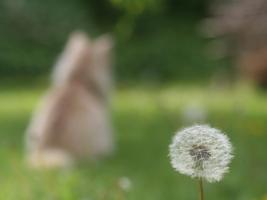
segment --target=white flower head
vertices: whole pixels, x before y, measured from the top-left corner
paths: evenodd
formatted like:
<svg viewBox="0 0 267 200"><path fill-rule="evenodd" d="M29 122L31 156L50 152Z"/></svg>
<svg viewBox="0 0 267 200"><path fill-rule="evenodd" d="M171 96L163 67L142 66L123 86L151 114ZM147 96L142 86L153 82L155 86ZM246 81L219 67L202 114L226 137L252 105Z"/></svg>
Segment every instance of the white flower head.
<svg viewBox="0 0 267 200"><path fill-rule="evenodd" d="M200 123L205 121L207 117L207 112L205 108L205 107L200 104L195 102L190 102L192 103L188 103L182 110L182 118L184 122L184 123L188 124L195 123Z"/></svg>
<svg viewBox="0 0 267 200"><path fill-rule="evenodd" d="M174 169L182 174L188 175L194 178L203 178L210 182L220 181L229 168L228 166L233 157L232 152L232 146L227 136L223 134L220 130L213 128L207 125L197 125L184 129L180 131L175 135L171 144L169 147L170 149L170 153L171 163Z"/></svg>
<svg viewBox="0 0 267 200"><path fill-rule="evenodd" d="M121 189L127 192L131 189L132 185L132 184L131 180L127 177L120 177L118 181L118 184Z"/></svg>

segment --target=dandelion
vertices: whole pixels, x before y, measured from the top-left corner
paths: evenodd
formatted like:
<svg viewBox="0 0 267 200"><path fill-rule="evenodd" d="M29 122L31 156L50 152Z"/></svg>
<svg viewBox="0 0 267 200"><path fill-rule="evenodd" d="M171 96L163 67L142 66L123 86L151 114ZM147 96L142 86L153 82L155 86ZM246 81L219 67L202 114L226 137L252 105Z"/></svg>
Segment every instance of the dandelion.
<svg viewBox="0 0 267 200"><path fill-rule="evenodd" d="M207 116L207 112L204 106L195 102L191 102L186 105L185 106L182 110L182 119L185 124L200 123L204 123L202 122L206 121Z"/></svg>
<svg viewBox="0 0 267 200"><path fill-rule="evenodd" d="M120 177L118 181L118 184L121 189L128 192L131 188L132 184L131 180L127 177Z"/></svg>
<svg viewBox="0 0 267 200"><path fill-rule="evenodd" d="M183 129L177 133L174 137L172 142L170 146L170 155L172 167L177 171L182 174L190 176L193 178L199 178L200 194L200 199L203 200L204 198L202 179L204 179L209 182L220 181L229 168L228 166L233 157L232 152L232 146L227 136L223 134L220 130L213 128L207 125L196 125L191 127Z"/></svg>

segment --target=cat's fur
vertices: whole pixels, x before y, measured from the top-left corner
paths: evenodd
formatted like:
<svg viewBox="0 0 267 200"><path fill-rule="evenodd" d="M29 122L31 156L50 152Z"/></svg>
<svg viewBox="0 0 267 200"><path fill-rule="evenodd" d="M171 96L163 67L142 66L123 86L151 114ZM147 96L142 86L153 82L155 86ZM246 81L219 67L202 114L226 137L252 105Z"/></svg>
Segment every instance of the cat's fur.
<svg viewBox="0 0 267 200"><path fill-rule="evenodd" d="M93 41L88 38L83 32L75 32L70 37L64 50L54 68L52 83L50 89L42 100L39 107L33 116L33 118L27 130L26 144L27 148L27 159L30 165L34 167L58 167L71 165L75 160L82 159L87 159L94 160L112 153L114 144L110 124L108 109L108 105L111 82L111 54L112 42L109 36L102 36Z"/></svg>

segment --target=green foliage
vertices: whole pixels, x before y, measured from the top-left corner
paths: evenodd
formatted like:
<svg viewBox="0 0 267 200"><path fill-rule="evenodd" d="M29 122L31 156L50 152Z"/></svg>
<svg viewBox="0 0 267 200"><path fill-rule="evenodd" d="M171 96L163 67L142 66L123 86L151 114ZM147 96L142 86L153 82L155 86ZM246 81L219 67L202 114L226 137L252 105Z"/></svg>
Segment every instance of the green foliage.
<svg viewBox="0 0 267 200"><path fill-rule="evenodd" d="M112 3L113 4L119 8L124 10L128 13L132 14L137 15L141 14L147 10L150 10L159 9L160 6L162 2L162 0L110 0Z"/></svg>
<svg viewBox="0 0 267 200"><path fill-rule="evenodd" d="M0 2L0 22L1 26L0 33L0 76L39 76L46 75L50 72L54 62L64 45L70 32L77 29L81 29L87 31L90 35L94 37L103 33L108 32L112 33L116 41L116 64L117 78L125 80L148 79L167 80L180 79L185 76L194 79L200 70L203 77L208 76L212 70L212 63L202 54L205 43L197 33L195 28L198 20L203 15L206 2L195 0L188 1L160 0L102 0L104 1L92 0L88 1L84 0L61 0L55 1L49 0L45 1L37 0L14 1L4 0Z"/></svg>

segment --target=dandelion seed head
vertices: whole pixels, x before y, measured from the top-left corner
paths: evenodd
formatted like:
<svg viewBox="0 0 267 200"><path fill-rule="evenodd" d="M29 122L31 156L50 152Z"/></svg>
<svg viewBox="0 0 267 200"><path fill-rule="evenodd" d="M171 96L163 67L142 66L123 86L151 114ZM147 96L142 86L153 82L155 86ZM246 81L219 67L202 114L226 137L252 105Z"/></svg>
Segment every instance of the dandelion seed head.
<svg viewBox="0 0 267 200"><path fill-rule="evenodd" d="M187 104L182 110L181 116L184 123L187 124L197 123L201 123L205 122L205 121L207 117L207 112L204 106L195 102L191 102Z"/></svg>
<svg viewBox="0 0 267 200"><path fill-rule="evenodd" d="M125 191L129 191L131 189L132 185L132 184L131 180L127 177L121 177L120 179L119 177L118 183L120 188Z"/></svg>
<svg viewBox="0 0 267 200"><path fill-rule="evenodd" d="M171 163L174 169L182 174L188 175L194 178L203 178L210 182L220 181L229 168L229 164L233 157L232 150L232 146L227 136L217 129L211 127L207 125L196 125L177 132L170 146L170 153Z"/></svg>

